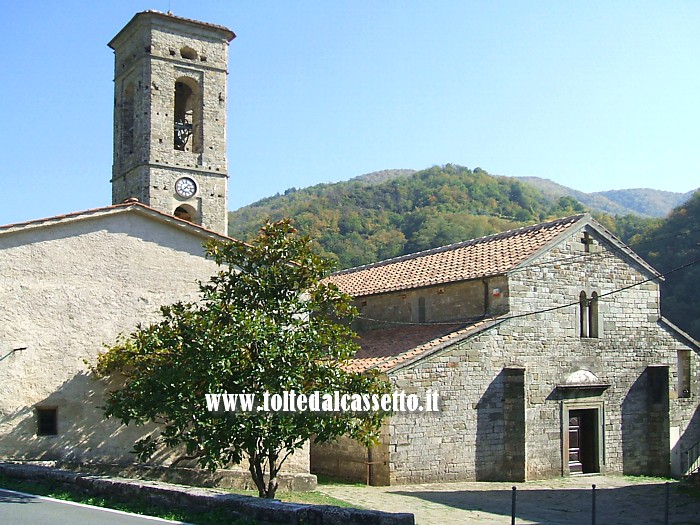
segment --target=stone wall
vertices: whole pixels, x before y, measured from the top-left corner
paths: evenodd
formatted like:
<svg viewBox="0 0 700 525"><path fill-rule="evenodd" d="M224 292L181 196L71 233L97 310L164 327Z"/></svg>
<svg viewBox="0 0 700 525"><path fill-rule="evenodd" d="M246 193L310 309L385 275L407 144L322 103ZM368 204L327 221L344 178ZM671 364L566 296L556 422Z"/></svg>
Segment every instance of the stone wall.
<svg viewBox="0 0 700 525"><path fill-rule="evenodd" d="M228 42L222 32L206 24L184 23L173 17L151 14L139 14L110 44L115 50L115 89L113 187L113 204L132 197L170 215L182 203L190 206L196 211L195 222L215 231L227 234L226 100L227 94ZM175 83L184 79L195 87L197 124L190 142L200 144L197 148L181 151L174 148ZM178 196L173 185L182 176L191 177L197 184L197 194L187 199ZM191 59L182 54L184 48L195 53Z"/></svg>
<svg viewBox="0 0 700 525"><path fill-rule="evenodd" d="M207 280L216 270L215 263L204 258L202 244L206 238L190 233L187 229L145 216L135 211L121 211L76 219L0 235L0 379L0 457L14 459L57 459L76 462L132 464L135 457L129 453L135 440L150 432L154 427L125 427L113 420L104 420L99 406L103 403L103 385L89 377L86 361L92 363L105 344L114 343L118 334L131 332L138 324L157 320L160 305L198 298L197 280ZM37 407L57 408L57 435L37 436ZM307 446L293 456L287 465L286 472L309 473ZM156 455L153 461L155 465L169 464L177 453Z"/></svg>
<svg viewBox="0 0 700 525"><path fill-rule="evenodd" d="M497 276L482 280L475 280L356 298L355 303L363 319L358 320L356 327L359 332L379 327L386 327L386 324L373 322L367 319L385 320L395 322L457 322L489 315L498 315L507 311L509 298L508 282L506 276Z"/></svg>
<svg viewBox="0 0 700 525"><path fill-rule="evenodd" d="M510 310L515 317L429 357L389 373L397 389L438 390L442 406L440 413L396 414L391 417L389 446L392 483L493 479L500 475L512 480L521 477L500 467L512 460L505 451L522 446L519 440L511 444L507 433L519 430L508 421L517 421L515 407L507 393L506 370L515 366L524 369L524 401L525 479L538 479L568 474L568 452L564 450L568 422L562 420L569 409L586 408L601 415L600 470L623 473L632 449L643 446L644 437L639 431L641 413L629 401L634 384L643 389L644 404L648 398L647 386L639 381L649 366L667 367L669 379L667 387L669 414L666 426L679 428L679 448L691 442L699 427L698 404L697 348L692 349L692 399L677 399L677 351L690 348L684 340L660 322L659 295L657 282L642 283L652 275L590 228L596 243L591 253L586 253L576 234L509 276ZM601 295L632 285L638 285L599 299L600 335L596 338L580 337L578 296L583 289L589 298L594 290ZM660 446L645 448L646 463L634 472L653 474L668 472L670 441L668 430L662 432L663 421L652 423ZM573 389L564 397L562 387L573 372L587 370L609 387ZM530 315L557 305L562 308Z"/></svg>
<svg viewBox="0 0 700 525"><path fill-rule="evenodd" d="M342 436L333 441L321 444L312 444L310 451L310 470L312 474L350 483L363 483L375 486L384 486L390 484L388 437L388 425L382 428L380 442L368 448L355 440Z"/></svg>
<svg viewBox="0 0 700 525"><path fill-rule="evenodd" d="M94 476L41 467L0 463L0 473L13 478L59 482L67 487L78 488L81 492L98 496L107 496L113 499L127 501L142 501L162 507L202 511L217 510L231 513L232 518L246 517L261 525L275 524L286 525L354 525L361 524L384 525L411 525L415 524L414 515L407 513L389 513L378 511L322 505L311 505L281 502L277 500L269 500L205 489L201 489L163 483L139 481L129 479Z"/></svg>

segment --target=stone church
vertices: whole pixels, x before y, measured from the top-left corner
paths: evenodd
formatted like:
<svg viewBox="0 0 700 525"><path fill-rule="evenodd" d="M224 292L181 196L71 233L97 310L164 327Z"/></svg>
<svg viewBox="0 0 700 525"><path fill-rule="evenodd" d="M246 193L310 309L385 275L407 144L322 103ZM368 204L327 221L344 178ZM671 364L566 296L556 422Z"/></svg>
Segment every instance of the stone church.
<svg viewBox="0 0 700 525"><path fill-rule="evenodd" d="M683 474L697 457L700 434L698 344L661 315L657 272L589 215L578 215L334 273L330 280L356 299L361 350L350 365L356 370L377 370L386 375L397 390L419 394L439 392L439 412L396 412L387 419L380 445L367 449L347 439L311 449L311 472L379 485L458 480L527 480L599 472L663 476Z"/></svg>
<svg viewBox="0 0 700 525"><path fill-rule="evenodd" d="M67 463L130 465L134 457L129 453L135 440L153 429L125 427L102 417L103 388L88 376L85 360L89 362L121 333L129 333L140 323L157 319L159 305L197 298L199 280L205 281L216 272L216 264L204 257L203 243L210 239L227 239L227 200L226 113L228 46L235 36L228 28L152 11L138 13L109 43L115 55L114 90L114 140L111 205L64 215L0 227L0 458L18 460L60 460ZM308 477L308 449L294 456L286 471ZM169 465L176 457L165 455L154 458L155 465Z"/></svg>
<svg viewBox="0 0 700 525"><path fill-rule="evenodd" d="M531 479L582 472L683 473L689 447L700 440L698 345L660 315L657 272L589 216L584 214L336 273L331 279L357 299L362 350L352 364L357 370L379 369L402 391L420 393L430 388L440 393L439 413L396 413L387 419L381 444L366 450L347 440L310 450L314 471L380 483L472 479ZM106 345L141 322L156 320L159 305L196 298L198 280L207 280L216 265L204 257L203 241L227 238L226 88L228 43L236 36L228 28L151 11L137 14L109 43L115 54L114 148L112 205L0 227L0 458L16 460L59 460L66 463L131 465L133 441L152 429L125 427L101 417L102 387L88 376L86 365ZM308 478L310 454L305 449L287 466L287 473ZM156 466L170 466L177 456L164 454L153 459Z"/></svg>

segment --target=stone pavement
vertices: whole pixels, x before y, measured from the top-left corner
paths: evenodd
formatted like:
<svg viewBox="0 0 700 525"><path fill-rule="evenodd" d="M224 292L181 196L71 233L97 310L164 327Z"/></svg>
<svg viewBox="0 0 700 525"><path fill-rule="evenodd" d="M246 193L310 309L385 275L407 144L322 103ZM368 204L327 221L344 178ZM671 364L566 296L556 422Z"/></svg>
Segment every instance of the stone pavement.
<svg viewBox="0 0 700 525"><path fill-rule="evenodd" d="M411 485L387 487L371 487L344 485L322 485L318 490L336 498L370 509L392 512L414 512L417 525L447 525L451 524L506 525L511 523L511 509L512 487L516 486L516 524L577 525L591 525L592 484L596 484L596 525L647 525L664 523L665 485L663 481L648 479L635 479L619 476L586 475L523 483L491 482L467 482ZM677 482L670 482L669 524L678 525L700 524L700 500L678 492Z"/></svg>

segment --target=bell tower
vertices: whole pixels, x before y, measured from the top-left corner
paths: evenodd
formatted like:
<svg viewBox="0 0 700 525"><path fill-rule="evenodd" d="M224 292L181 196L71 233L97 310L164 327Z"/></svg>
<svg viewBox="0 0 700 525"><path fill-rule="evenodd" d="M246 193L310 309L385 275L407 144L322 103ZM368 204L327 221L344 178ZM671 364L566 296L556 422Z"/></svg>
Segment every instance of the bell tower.
<svg viewBox="0 0 700 525"><path fill-rule="evenodd" d="M187 220L223 234L227 233L228 178L226 152L226 97L228 44L236 35L227 28L153 11L145 11L135 15L129 22L108 44L115 52L114 144L112 178L112 203L116 204L133 197L158 210Z"/></svg>

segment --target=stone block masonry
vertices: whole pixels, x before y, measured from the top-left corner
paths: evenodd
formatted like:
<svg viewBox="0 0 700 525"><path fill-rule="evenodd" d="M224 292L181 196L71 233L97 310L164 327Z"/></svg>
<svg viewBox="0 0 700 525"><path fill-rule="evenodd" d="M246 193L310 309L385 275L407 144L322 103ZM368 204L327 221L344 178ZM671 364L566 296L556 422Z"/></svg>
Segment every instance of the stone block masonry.
<svg viewBox="0 0 700 525"><path fill-rule="evenodd" d="M700 439L698 345L661 317L658 283L655 272L589 218L579 228L553 242L522 265L497 276L427 286L356 297L356 302L364 317L405 324L405 335L396 327L395 338L413 340L414 324L438 323L478 315L501 315L485 328L441 346L385 371L396 390L439 391L441 408L437 413L391 415L384 444L391 485L397 484L470 480L536 480L583 472L661 475L680 475L685 452ZM365 342L383 324L374 320L361 326ZM335 453L336 458L359 458L361 452L348 447ZM596 248L590 252L580 241L582 234ZM323 462L332 468L332 451L326 450ZM394 350L383 343L380 358ZM687 372L679 375L679 359ZM396 351L413 351L396 344ZM351 474L349 466L342 474Z"/></svg>
<svg viewBox="0 0 700 525"><path fill-rule="evenodd" d="M166 213L175 215L223 234L227 232L227 198L226 117L228 44L234 35L229 29L153 12L138 13L109 44L115 51L114 151L112 181L112 202L116 204L132 198ZM191 195L182 195L176 191L175 184L182 176L193 180L197 190Z"/></svg>

